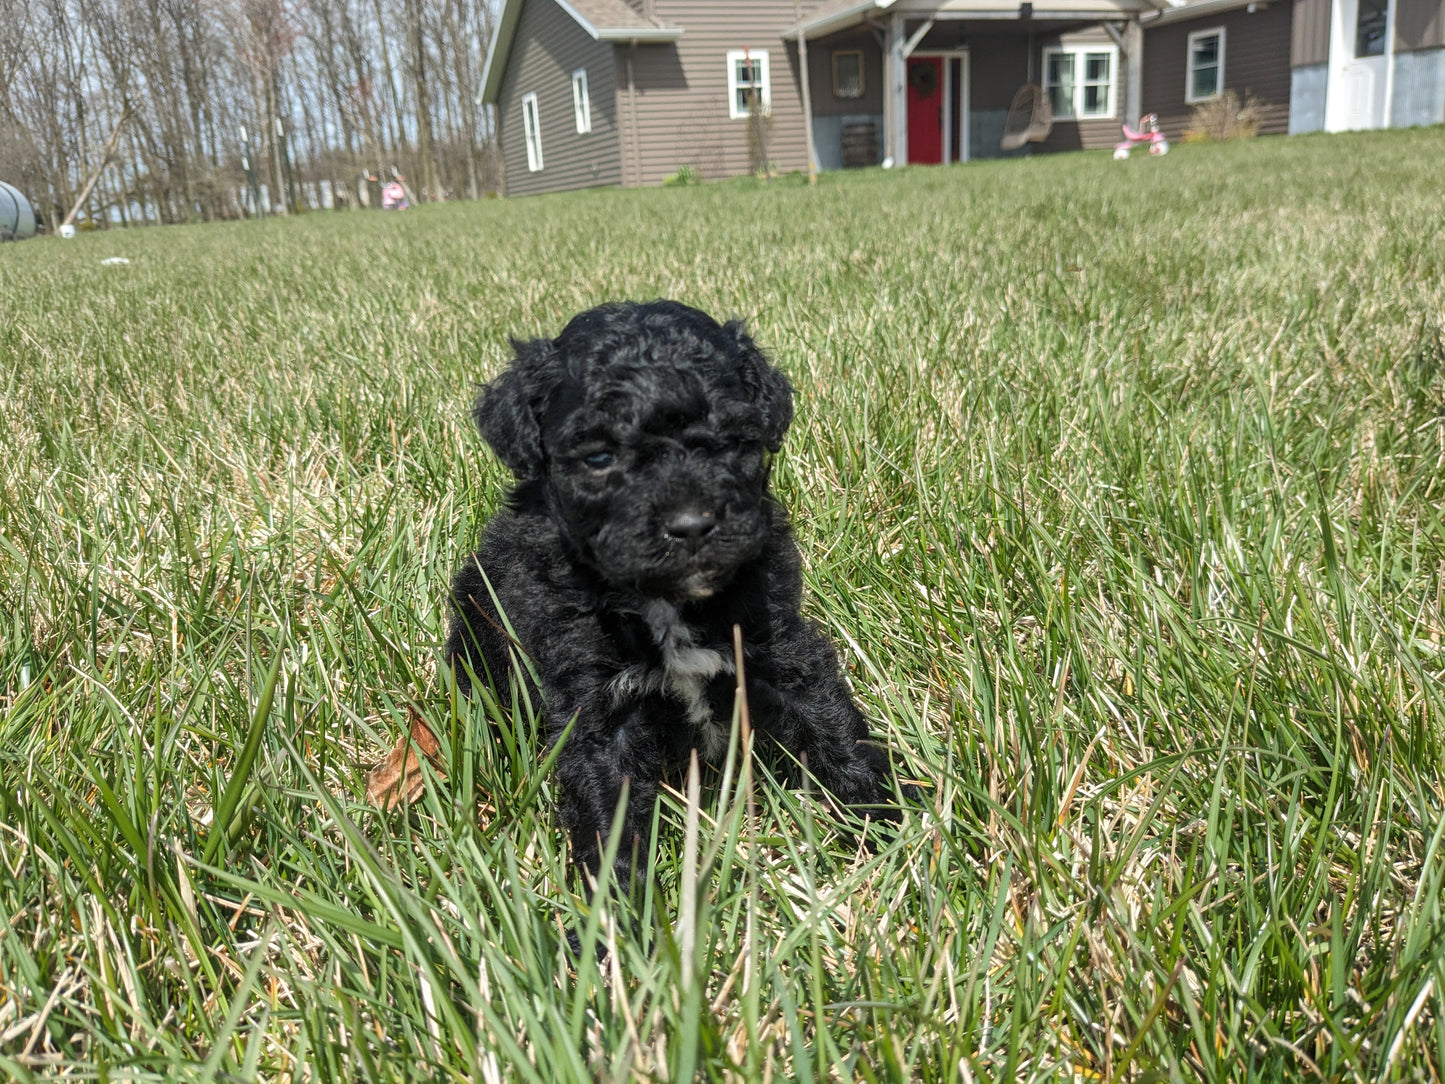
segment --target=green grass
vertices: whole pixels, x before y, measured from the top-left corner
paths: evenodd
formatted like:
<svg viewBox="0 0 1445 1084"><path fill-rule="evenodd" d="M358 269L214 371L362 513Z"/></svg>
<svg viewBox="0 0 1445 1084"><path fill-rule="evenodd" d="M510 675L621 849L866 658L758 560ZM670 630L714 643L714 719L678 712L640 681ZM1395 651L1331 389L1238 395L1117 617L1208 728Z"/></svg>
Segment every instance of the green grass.
<svg viewBox="0 0 1445 1084"><path fill-rule="evenodd" d="M1178 148L1163 160L1076 155L938 169L572 196L25 242L0 254L0 1077L156 1080L1048 1080L1439 1079L1445 1061L1441 668L1445 566L1445 144L1438 130ZM840 646L864 710L926 796L898 833L859 850L821 802L738 763L658 802L655 876L635 921L576 895L528 712L490 732L484 703L448 702L435 677L446 581L504 484L467 420L474 386L505 362L508 336L555 333L572 312L606 298L661 296L744 317L798 386L798 417L777 468L806 559L810 609ZM405 729L414 704L442 738L446 774L408 814L365 805L364 774ZM564 924L612 948L605 964L564 965Z"/></svg>

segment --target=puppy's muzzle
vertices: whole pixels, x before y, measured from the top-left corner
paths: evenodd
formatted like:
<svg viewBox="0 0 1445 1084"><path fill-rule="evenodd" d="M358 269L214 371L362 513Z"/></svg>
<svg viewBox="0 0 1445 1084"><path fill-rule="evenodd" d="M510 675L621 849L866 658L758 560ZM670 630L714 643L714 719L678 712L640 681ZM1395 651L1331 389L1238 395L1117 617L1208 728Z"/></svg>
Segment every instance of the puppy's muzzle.
<svg viewBox="0 0 1445 1084"><path fill-rule="evenodd" d="M689 508L674 512L664 524L664 530L669 540L686 544L690 550L695 551L714 530L717 522L714 514Z"/></svg>

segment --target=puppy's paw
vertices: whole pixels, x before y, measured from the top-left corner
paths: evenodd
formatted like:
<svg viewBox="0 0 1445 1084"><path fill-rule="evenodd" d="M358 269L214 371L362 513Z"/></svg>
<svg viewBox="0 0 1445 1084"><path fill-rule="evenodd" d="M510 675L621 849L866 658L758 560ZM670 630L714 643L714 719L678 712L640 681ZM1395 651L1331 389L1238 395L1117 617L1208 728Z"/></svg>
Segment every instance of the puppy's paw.
<svg viewBox="0 0 1445 1084"><path fill-rule="evenodd" d="M894 795L890 794L871 805L855 807L854 812L861 816L865 816L875 823L895 825L900 824L908 806L916 804L917 792L915 787L911 796L907 788L903 790L903 804L898 803Z"/></svg>
<svg viewBox="0 0 1445 1084"><path fill-rule="evenodd" d="M853 815L867 820L867 831L860 834L864 845L871 853L878 853L882 848L898 839L903 829L904 815L908 808L920 805L921 793L916 785L898 782L896 792L889 781L880 781L878 797L873 803L855 805L852 809Z"/></svg>
<svg viewBox="0 0 1445 1084"><path fill-rule="evenodd" d="M578 965L585 957L585 951L581 935L575 927L567 926L564 931L568 964L574 971ZM607 940L599 932L592 947L596 963L600 968L608 958Z"/></svg>
<svg viewBox="0 0 1445 1084"><path fill-rule="evenodd" d="M918 786L895 777L891 768L885 767L872 783L874 792L870 804L858 803L857 812L866 814L876 821L899 822L907 808L921 804L922 794Z"/></svg>

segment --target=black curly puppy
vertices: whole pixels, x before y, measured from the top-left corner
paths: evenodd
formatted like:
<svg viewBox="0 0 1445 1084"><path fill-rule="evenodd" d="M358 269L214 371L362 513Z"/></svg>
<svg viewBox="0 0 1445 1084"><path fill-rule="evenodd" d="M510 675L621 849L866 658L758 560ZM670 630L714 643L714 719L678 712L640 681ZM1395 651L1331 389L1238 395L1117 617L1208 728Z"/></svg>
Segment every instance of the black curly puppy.
<svg viewBox="0 0 1445 1084"><path fill-rule="evenodd" d="M574 317L556 339L514 343L516 360L482 391L474 416L484 438L519 482L487 527L478 553L464 563L452 583L453 619L446 653L461 691L469 693L474 673L506 695L510 645L493 594L541 681L549 741L555 741L575 715L576 727L556 760L561 812L576 862L595 874L625 780L630 788L615 873L624 887L648 828L658 779L693 748L714 762L727 750L735 691L733 626L741 626L749 712L763 750L772 744L804 762L817 780L842 802L896 817L887 755L868 739L866 723L843 684L835 654L816 627L800 617L800 559L785 512L769 492L770 463L792 418L792 390L736 321L721 325L703 312L672 301L604 305Z"/></svg>

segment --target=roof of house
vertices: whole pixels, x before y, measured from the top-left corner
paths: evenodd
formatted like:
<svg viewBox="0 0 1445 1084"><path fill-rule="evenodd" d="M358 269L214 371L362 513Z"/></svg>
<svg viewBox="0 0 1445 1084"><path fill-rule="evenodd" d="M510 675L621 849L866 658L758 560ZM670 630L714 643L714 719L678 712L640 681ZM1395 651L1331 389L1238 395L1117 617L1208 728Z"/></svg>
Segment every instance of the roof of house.
<svg viewBox="0 0 1445 1084"><path fill-rule="evenodd" d="M918 18L1018 18L1022 6L1015 0L835 0L821 4L782 36L795 41L800 33L811 39L864 21L874 14L886 11ZM1170 21L1267 0L1043 0L1033 0L1032 18L1092 19L1144 14L1154 25L1160 20ZM683 27L665 26L643 16L623 0L552 0L594 40L639 43L674 43L683 33ZM525 0L504 0L484 66L480 104L495 104Z"/></svg>
<svg viewBox="0 0 1445 1084"><path fill-rule="evenodd" d="M623 42L660 43L676 41L683 33L682 27L665 26L644 17L622 0L552 0L594 40ZM500 92L501 80L514 39L524 0L504 0L493 38L489 45L484 67L480 100L484 104L495 104Z"/></svg>
<svg viewBox="0 0 1445 1084"><path fill-rule="evenodd" d="M805 18L795 27L785 32L783 36L788 40L796 40L800 32L807 37L821 36L837 29L841 29L864 20L870 13L893 6L894 0L836 0L832 3L825 4Z"/></svg>
<svg viewBox="0 0 1445 1084"><path fill-rule="evenodd" d="M643 17L623 0L567 0L560 5L586 29L595 36L600 36L603 30L650 30L658 28L658 24Z"/></svg>

